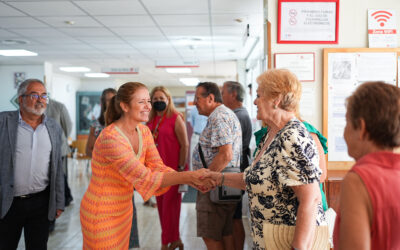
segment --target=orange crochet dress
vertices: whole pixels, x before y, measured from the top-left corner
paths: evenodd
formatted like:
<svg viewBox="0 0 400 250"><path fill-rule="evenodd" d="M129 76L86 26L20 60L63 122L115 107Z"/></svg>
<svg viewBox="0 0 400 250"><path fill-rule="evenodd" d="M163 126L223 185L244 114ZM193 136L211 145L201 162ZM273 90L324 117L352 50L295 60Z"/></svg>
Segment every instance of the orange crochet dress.
<svg viewBox="0 0 400 250"><path fill-rule="evenodd" d="M87 190L82 199L80 210L80 217L83 236L83 249L128 249L133 209L132 204L132 197L134 189L141 194L144 200L148 200L153 195L160 195L166 192L170 187L160 188L161 183L165 172L171 172L175 171L164 165L155 146L150 130L147 126L140 124L136 128L139 135L139 152L136 154L127 138L119 128L113 124L104 129L96 141L93 151L92 158L92 176Z"/></svg>

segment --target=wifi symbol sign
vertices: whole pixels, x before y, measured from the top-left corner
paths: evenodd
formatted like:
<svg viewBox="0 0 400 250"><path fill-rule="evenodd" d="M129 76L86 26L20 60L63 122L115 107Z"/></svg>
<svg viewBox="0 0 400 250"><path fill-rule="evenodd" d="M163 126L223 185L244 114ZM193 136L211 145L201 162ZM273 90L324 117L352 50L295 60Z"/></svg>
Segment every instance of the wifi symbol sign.
<svg viewBox="0 0 400 250"><path fill-rule="evenodd" d="M392 14L390 12L384 11L377 11L373 13L372 14L372 18L373 16L378 23L379 21L380 26L383 27L387 21L391 18Z"/></svg>

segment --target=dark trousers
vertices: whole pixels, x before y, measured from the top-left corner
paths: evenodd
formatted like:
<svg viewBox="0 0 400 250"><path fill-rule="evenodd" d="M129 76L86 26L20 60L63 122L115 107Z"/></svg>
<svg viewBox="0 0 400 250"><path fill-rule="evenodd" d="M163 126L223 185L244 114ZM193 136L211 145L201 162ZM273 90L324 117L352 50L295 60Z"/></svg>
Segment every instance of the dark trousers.
<svg viewBox="0 0 400 250"><path fill-rule="evenodd" d="M12 204L8 212L4 218L0 220L0 250L12 250L17 249L20 238L21 237L22 229L24 229L25 247L28 250L43 250L47 249L47 244L49 232L48 207L49 201L49 192L47 188L46 190L27 198L20 198L14 197Z"/></svg>

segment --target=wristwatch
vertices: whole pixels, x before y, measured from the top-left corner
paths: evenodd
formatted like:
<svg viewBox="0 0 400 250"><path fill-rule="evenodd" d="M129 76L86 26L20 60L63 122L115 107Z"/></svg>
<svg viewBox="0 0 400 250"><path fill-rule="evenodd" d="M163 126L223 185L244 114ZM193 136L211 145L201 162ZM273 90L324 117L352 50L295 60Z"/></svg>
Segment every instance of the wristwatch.
<svg viewBox="0 0 400 250"><path fill-rule="evenodd" d="M182 166L178 165L178 171L183 171L185 168L185 166Z"/></svg>

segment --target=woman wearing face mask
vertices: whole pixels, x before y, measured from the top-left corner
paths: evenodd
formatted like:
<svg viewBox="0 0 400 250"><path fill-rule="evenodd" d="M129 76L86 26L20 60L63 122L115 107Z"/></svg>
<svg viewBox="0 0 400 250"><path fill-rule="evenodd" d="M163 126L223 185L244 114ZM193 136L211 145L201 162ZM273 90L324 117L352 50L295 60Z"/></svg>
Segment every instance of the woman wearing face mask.
<svg viewBox="0 0 400 250"><path fill-rule="evenodd" d="M152 132L157 148L164 164L177 171L184 171L189 147L185 123L182 116L175 108L169 91L164 86L159 86L152 89L150 95L153 107L150 113L148 126ZM184 249L179 234L179 222L181 203L181 195L178 191L178 185L174 185L164 195L156 197L159 215L162 231L162 250L179 248Z"/></svg>

